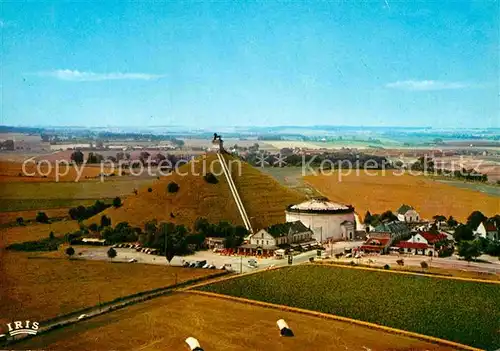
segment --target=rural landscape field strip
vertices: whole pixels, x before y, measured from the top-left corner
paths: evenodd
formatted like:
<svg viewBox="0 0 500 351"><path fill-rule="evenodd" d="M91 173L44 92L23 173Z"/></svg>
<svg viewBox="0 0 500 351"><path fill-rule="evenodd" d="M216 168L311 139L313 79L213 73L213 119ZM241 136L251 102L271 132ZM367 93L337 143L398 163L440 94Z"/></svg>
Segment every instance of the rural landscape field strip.
<svg viewBox="0 0 500 351"><path fill-rule="evenodd" d="M189 336L195 336L206 350L225 350L238 351L251 350L274 351L299 351L320 350L337 351L369 349L373 351L400 350L451 350L456 348L449 348L408 337L383 332L351 324L300 314L194 294L175 293L107 314L21 342L15 346L24 349L57 349L91 351L99 349L128 350L182 350L186 347L184 340ZM281 318L285 319L296 335L292 338L281 338L275 322Z"/></svg>
<svg viewBox="0 0 500 351"><path fill-rule="evenodd" d="M491 348L500 344L499 322L500 318L500 286L493 284L459 281L412 275L394 274L337 267L313 266L296 266L228 280L198 288L201 290L322 312L355 319L444 339L479 348Z"/></svg>
<svg viewBox="0 0 500 351"><path fill-rule="evenodd" d="M186 290L186 292L230 301L238 303L250 304L250 305L269 308L311 316L353 324L364 327L378 330L378 331L400 335L425 341L434 343L438 345L457 348L461 350L480 351L480 349L454 342L434 337L384 326L373 323L366 322L346 317L343 317L325 313L300 308L281 305L238 297L220 294L206 291L194 290Z"/></svg>
<svg viewBox="0 0 500 351"><path fill-rule="evenodd" d="M429 219L438 214L453 217L460 221L464 221L472 211L478 210L490 217L498 213L499 209L500 198L469 189L460 188L422 176L414 176L407 174L400 176L394 175L392 171L387 170L385 174L381 171L370 171L371 175L367 174L362 171L357 174L353 170L349 175L336 172L329 174L308 175L304 177L304 181L329 198L330 200L353 205L358 213L363 216L368 209L372 213L382 213L387 210L395 211L403 204L408 204L412 206L420 213L421 217Z"/></svg>
<svg viewBox="0 0 500 351"><path fill-rule="evenodd" d="M0 292L0 318L0 322L19 319L44 320L118 298L140 292L164 287L172 285L176 282L180 282L213 274L214 270L188 269L159 265L151 265L82 260L76 259L70 260L66 258L51 258L38 254L29 254L22 252L6 252L0 249L0 277L2 285Z"/></svg>

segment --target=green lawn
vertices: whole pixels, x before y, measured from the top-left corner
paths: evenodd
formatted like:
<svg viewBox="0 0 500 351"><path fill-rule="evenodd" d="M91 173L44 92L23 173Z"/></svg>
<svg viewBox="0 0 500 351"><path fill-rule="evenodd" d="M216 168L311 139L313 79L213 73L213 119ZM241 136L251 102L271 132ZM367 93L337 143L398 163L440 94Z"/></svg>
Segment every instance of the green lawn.
<svg viewBox="0 0 500 351"><path fill-rule="evenodd" d="M457 281L439 278L368 271L339 267L309 266L295 266L229 280L203 287L202 290L324 312L433 336L481 348L494 349L500 345L500 285L493 284Z"/></svg>

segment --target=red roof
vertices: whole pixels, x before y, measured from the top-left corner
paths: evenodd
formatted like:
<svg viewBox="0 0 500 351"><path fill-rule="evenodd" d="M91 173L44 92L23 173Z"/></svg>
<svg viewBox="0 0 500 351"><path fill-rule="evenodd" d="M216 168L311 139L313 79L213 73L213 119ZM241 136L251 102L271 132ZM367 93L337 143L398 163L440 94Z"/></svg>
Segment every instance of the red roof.
<svg viewBox="0 0 500 351"><path fill-rule="evenodd" d="M447 237L446 235L441 233L439 234L433 234L429 232L420 232L419 234L427 240L429 244L431 244L447 239Z"/></svg>
<svg viewBox="0 0 500 351"><path fill-rule="evenodd" d="M497 231L497 228L496 228L494 223L487 223L485 226L486 231Z"/></svg>
<svg viewBox="0 0 500 351"><path fill-rule="evenodd" d="M362 245L360 248L361 250L366 251L381 251L384 247L385 246L373 245Z"/></svg>
<svg viewBox="0 0 500 351"><path fill-rule="evenodd" d="M368 245L368 246L372 245L379 246L385 246L388 242L390 238L388 237L377 237L373 238L370 238L365 241L364 245Z"/></svg>
<svg viewBox="0 0 500 351"><path fill-rule="evenodd" d="M423 243L418 243L403 241L402 241L395 245L395 246L399 248L419 249L426 249L430 247L427 244Z"/></svg>

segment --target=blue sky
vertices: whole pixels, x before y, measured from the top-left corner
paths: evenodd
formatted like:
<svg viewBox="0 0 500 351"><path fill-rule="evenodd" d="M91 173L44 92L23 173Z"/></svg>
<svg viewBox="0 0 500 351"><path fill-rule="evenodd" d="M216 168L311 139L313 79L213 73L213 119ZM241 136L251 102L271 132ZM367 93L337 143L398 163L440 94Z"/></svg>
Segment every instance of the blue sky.
<svg viewBox="0 0 500 351"><path fill-rule="evenodd" d="M430 126L441 127L499 127L499 1L454 2L436 1L359 1L300 2L200 2L132 3L104 1L93 3L45 2L0 2L1 58L1 125L61 125L112 126L183 125L193 127L230 126L304 125Z"/></svg>

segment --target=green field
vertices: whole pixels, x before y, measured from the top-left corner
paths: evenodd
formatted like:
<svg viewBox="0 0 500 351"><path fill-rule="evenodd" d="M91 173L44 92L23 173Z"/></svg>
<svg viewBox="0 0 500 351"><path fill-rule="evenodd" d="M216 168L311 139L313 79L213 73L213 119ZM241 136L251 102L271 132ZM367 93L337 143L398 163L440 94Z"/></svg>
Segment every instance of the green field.
<svg viewBox="0 0 500 351"><path fill-rule="evenodd" d="M218 283L200 288L202 290L323 312L352 318L441 338L485 349L496 349L500 344L500 285L494 284L461 281L421 276L369 271L338 267L310 266L296 266L251 275Z"/></svg>

